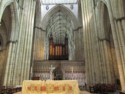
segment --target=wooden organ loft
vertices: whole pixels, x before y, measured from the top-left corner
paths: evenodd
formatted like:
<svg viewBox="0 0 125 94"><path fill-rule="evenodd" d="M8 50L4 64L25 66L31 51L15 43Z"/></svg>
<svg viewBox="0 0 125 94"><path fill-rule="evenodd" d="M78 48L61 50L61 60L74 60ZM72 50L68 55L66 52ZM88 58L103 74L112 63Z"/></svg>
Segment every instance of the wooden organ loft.
<svg viewBox="0 0 125 94"><path fill-rule="evenodd" d="M68 60L68 39L69 38L65 37L65 42L63 43L54 43L53 38L54 37L50 37L49 40L49 60Z"/></svg>

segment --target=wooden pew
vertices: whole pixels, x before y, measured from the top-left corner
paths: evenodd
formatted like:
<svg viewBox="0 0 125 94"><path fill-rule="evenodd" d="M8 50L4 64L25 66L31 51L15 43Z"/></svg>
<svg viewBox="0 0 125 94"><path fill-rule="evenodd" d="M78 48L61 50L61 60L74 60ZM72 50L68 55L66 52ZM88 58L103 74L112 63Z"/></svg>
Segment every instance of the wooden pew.
<svg viewBox="0 0 125 94"><path fill-rule="evenodd" d="M120 91L120 94L125 94L125 89L124 91Z"/></svg>
<svg viewBox="0 0 125 94"><path fill-rule="evenodd" d="M12 94L18 92L20 92L22 88L20 87L18 87L14 88L1 86L0 89L0 94Z"/></svg>
<svg viewBox="0 0 125 94"><path fill-rule="evenodd" d="M89 87L90 91L90 92L95 93L103 93L106 92L104 93L111 92L115 92L116 90L115 85L113 84L96 84L94 85Z"/></svg>

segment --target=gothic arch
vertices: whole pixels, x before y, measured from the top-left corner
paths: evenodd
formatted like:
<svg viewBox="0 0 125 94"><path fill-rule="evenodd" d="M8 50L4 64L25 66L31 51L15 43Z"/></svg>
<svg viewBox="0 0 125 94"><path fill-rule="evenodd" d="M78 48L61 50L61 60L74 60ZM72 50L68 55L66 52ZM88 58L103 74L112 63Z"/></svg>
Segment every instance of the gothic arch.
<svg viewBox="0 0 125 94"><path fill-rule="evenodd" d="M1 5L0 9L1 7L0 19L0 23L1 21L1 19L5 9L7 6L12 5L10 4L15 2L12 0L7 0L5 1L6 0L2 1Z"/></svg>
<svg viewBox="0 0 125 94"><path fill-rule="evenodd" d="M0 66L2 66L0 69L0 75L1 73L0 78L1 82L0 85L4 84L3 83L6 69L6 65L9 60L7 59L11 56L9 56L9 52L12 51L9 49L11 49L10 45L11 41L12 41L14 40L13 33L17 33L18 24L17 21L17 14L15 9L17 8L15 7L14 3L9 3L5 5L6 7L4 8L3 6L4 10L2 14L2 18L0 19L1 21L0 33L2 37L1 38L3 42L2 45L3 45L1 50L0 53L1 60L0 62Z"/></svg>
<svg viewBox="0 0 125 94"><path fill-rule="evenodd" d="M19 29L18 26L18 15L15 3L13 2L7 2L9 3L5 4L6 7L5 8L2 14L2 17L0 20L1 21L1 25L2 23L6 25L5 26L7 30L6 34L7 34L8 37L6 38L9 39L5 42L10 41L17 40L17 37L15 40L14 37L12 35L14 34L12 33L17 33L18 29ZM7 18L4 17L5 16L3 15L9 13L7 14L11 14L7 16L9 17L6 17ZM6 11L7 9L7 13L4 13L6 12ZM9 6L6 6L7 4ZM11 22L8 21L9 19L10 21ZM4 20L3 18L4 18L5 18ZM8 18L7 19L7 20L5 19Z"/></svg>
<svg viewBox="0 0 125 94"><path fill-rule="evenodd" d="M106 1L104 0L105 1L101 0L97 2L99 3L97 5L99 16L99 21L98 25L100 25L100 30L101 28L104 33L106 32L104 31L109 31L109 28L112 32L113 30L113 23L111 23L112 15L111 16L112 12L111 13L110 8ZM99 36L102 37L104 36Z"/></svg>
<svg viewBox="0 0 125 94"><path fill-rule="evenodd" d="M98 8L99 17L98 22L98 40L100 41L99 46L102 51L103 48L104 52L104 53L101 54L101 58L104 66L103 65L101 72L102 70L102 74L104 70L105 72L102 76L103 78L103 76L107 78L105 79L102 78L102 81L105 83L114 83L115 79L117 79L116 76L119 77L118 74L118 70L115 66L117 65L116 54L114 44L113 34L111 21L110 18L109 9L105 2L100 1L97 6ZM110 78L115 78L113 79Z"/></svg>
<svg viewBox="0 0 125 94"><path fill-rule="evenodd" d="M68 24L68 21L70 21L70 25L72 26L68 26L68 29L70 30L68 30L64 28L60 31L63 32L64 30L64 32L68 31L67 34L69 40L68 41L69 45L68 43L69 55L69 60L72 60L74 57L75 45L74 43L73 30L78 28L79 24L78 25L78 20L72 12L64 6L62 5L58 5L56 6L49 11L44 17L42 21L42 28L47 31L45 32L48 33L48 27L49 25L53 25L50 27L53 29L53 26L56 27L56 30L60 30L59 29L60 26L59 25L55 26L57 25L55 24L56 25L52 24L51 23L50 21L52 17L60 12L62 15L67 16L65 17L61 16L64 18L63 21L64 23L63 25L65 28L66 20ZM46 36L45 43L45 58L48 59L49 49L48 37L47 38ZM53 31L52 30L50 31L49 29L49 32ZM47 36L50 34L51 33L47 34ZM54 20L56 19L55 17ZM57 31L56 32L57 35Z"/></svg>
<svg viewBox="0 0 125 94"><path fill-rule="evenodd" d="M9 35L11 28L11 22L12 24L11 19L11 13L10 6L7 6L5 9L4 13L3 14L0 28L0 33L2 37L0 38L3 40L3 44L1 49L0 56L1 57L0 60L1 58L0 65L1 66L3 66L3 68L1 67L0 70L0 75L1 73L0 78L0 80L3 80L4 75L5 71L6 64L8 55L8 48L9 46L7 44L8 38L10 34ZM4 56L6 57L3 57L2 56L2 54ZM0 84L2 84L1 82Z"/></svg>
<svg viewBox="0 0 125 94"><path fill-rule="evenodd" d="M19 25L18 21L18 17L17 8L15 2L10 1L4 4L6 5L3 5L3 9L2 16L0 20L1 23L3 21L1 21L6 8L9 7L10 7L10 9L11 15L10 15L12 20L11 23L11 30L9 32L13 33L17 31L18 27L18 23ZM10 34L10 40L13 40L11 35L13 34ZM9 16L9 15L8 14L8 16Z"/></svg>
<svg viewBox="0 0 125 94"><path fill-rule="evenodd" d="M45 23L41 23L43 29L46 30L46 27L48 23L50 17L54 14L60 10L66 15L70 17L72 19L69 19L73 21L74 29L77 29L79 25L79 24L78 20L72 12L72 11L69 10L69 9L62 5L56 5L56 6L49 10L45 16L44 17L42 21L43 22Z"/></svg>

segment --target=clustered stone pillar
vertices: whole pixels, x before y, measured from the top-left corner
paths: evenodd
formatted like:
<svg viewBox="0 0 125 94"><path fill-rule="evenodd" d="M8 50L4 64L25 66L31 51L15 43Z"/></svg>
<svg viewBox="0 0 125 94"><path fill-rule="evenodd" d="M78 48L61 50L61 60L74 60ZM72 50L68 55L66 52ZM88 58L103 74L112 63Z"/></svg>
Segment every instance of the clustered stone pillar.
<svg viewBox="0 0 125 94"><path fill-rule="evenodd" d="M17 41L17 43L13 44L11 43L10 45L8 59L6 69L4 81L4 85L7 86L21 85L23 80L27 80L29 79L31 63L31 58L32 46L32 42L34 27L34 23L35 11L36 1L32 0L24 0L22 12L22 16L20 16L20 20L21 19L19 24L20 28L19 26L19 31L15 31L20 33L12 33L12 37L14 38L18 36Z"/></svg>
<svg viewBox="0 0 125 94"><path fill-rule="evenodd" d="M123 31L122 27L123 29L123 23L121 22L125 22L124 20L120 20L122 21L116 21L115 25L117 28L116 34L117 38L116 42L117 44L116 48L117 52L117 57L118 61L117 65L118 63L118 68L120 77L121 87L122 85L122 90L125 90L125 54L124 50L125 50L124 38L124 34L125 30ZM118 30L119 32L120 33L117 32Z"/></svg>
<svg viewBox="0 0 125 94"><path fill-rule="evenodd" d="M83 31L84 45L84 49L85 59L86 65L85 63L87 75L87 84L91 84L94 82L92 82L94 79L94 71L92 71L94 66L91 66L95 64L91 64L92 60L94 63L94 59L91 57L93 57L93 53L91 48L92 46L91 41L92 43L91 38L92 40L91 33L92 33L91 30L90 23L89 23L91 15L91 11L90 13L91 8L90 5L87 4L91 1L90 0L86 1L88 0L82 1L84 0L81 0L82 11L83 25Z"/></svg>
<svg viewBox="0 0 125 94"><path fill-rule="evenodd" d="M112 20L112 24L111 24L113 28L114 41L115 45L116 55L118 68L120 79L121 85L121 89L124 90L125 90L125 54L124 49L125 51L124 47L125 49L125 39L124 35L125 37L124 31L125 33L125 27L124 29L125 23L125 19L122 19L122 17L125 17L125 15L122 13L124 13L122 3L123 3L122 0L118 0L120 1L116 3L117 2L115 2L117 6L114 7L114 10L112 8L112 11L108 13L110 13L110 15L111 16L113 17L113 13L112 15L111 12L113 12L115 10L116 12L115 18L113 18L112 18L111 22ZM111 6L109 7L113 7L113 3L114 5L113 0L111 3L111 1L109 2Z"/></svg>

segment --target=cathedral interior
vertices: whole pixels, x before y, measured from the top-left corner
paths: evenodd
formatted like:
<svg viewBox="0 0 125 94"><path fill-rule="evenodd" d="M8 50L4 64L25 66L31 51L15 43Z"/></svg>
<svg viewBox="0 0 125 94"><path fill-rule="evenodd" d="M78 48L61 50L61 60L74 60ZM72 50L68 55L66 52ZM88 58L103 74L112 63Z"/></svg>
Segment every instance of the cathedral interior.
<svg viewBox="0 0 125 94"><path fill-rule="evenodd" d="M52 79L50 75L50 71L55 68L60 64L63 72L63 80L77 80L80 88L81 89L91 92L91 87L95 87L99 85L100 87L105 85L107 90L111 87L116 88L113 90L123 91L123 94L125 94L125 0L0 0L0 91L2 87L14 87L22 84L23 80L45 80Z"/></svg>

